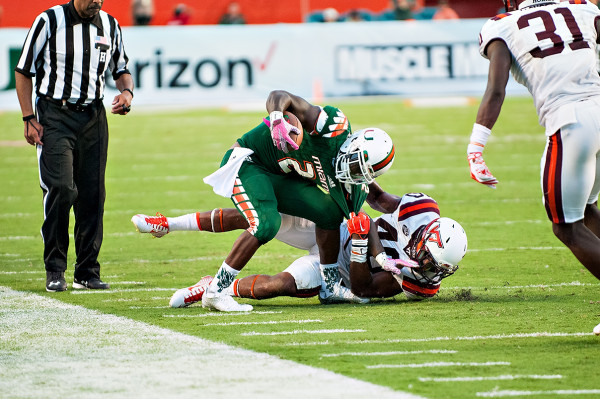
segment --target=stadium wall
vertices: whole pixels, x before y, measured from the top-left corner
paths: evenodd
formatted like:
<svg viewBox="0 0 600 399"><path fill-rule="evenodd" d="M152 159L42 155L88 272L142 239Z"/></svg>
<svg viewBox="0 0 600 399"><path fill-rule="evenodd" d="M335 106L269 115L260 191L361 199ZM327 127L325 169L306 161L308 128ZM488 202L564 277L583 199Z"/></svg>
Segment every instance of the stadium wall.
<svg viewBox="0 0 600 399"><path fill-rule="evenodd" d="M381 96L438 96L481 95L486 87L488 63L478 52L478 33L485 20L472 19L459 21L368 22L346 24L285 24L240 26L124 27L123 32L136 89L135 106L147 105L177 107L226 106L262 103L272 89L285 89L317 102L324 97ZM0 109L18 109L13 73L27 29L0 29ZM116 92L112 78L107 78L106 102L110 103ZM511 81L509 89L519 90Z"/></svg>

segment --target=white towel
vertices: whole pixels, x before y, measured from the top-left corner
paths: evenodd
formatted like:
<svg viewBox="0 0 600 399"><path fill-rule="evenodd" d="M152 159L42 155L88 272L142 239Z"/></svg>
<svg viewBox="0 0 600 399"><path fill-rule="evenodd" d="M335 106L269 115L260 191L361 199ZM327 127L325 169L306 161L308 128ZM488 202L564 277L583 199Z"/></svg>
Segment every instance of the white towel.
<svg viewBox="0 0 600 399"><path fill-rule="evenodd" d="M212 186L215 193L226 198L230 198L233 192L235 180L245 158L253 154L253 150L241 147L235 147L227 163L210 175L203 179L204 182Z"/></svg>

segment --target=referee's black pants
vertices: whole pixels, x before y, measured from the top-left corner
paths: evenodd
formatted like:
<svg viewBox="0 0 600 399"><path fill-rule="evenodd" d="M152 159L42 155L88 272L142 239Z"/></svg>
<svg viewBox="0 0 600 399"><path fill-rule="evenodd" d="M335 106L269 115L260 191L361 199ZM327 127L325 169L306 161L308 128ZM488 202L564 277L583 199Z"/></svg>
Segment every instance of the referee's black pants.
<svg viewBox="0 0 600 399"><path fill-rule="evenodd" d="M74 232L76 260L74 274L75 280L86 281L94 277L100 278L100 266L97 260L103 239L103 219L105 196L105 176L108 142L108 128L105 110L100 100L82 110L70 109L45 98L39 98L37 104L39 120L44 129L42 140L43 146L37 146L40 182L43 193L44 219L41 230L44 243L44 259L46 271L65 271L67 267L67 255L69 244L69 218L72 207L75 218Z"/></svg>

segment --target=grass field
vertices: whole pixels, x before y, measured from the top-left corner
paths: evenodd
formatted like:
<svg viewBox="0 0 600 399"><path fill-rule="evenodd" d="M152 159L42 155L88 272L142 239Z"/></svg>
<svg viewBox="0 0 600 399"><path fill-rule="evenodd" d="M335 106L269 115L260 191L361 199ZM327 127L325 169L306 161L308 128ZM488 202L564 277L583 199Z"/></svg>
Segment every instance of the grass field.
<svg viewBox="0 0 600 399"><path fill-rule="evenodd" d="M392 193L425 192L438 200L443 216L454 218L464 226L469 238L469 250L457 273L443 282L439 295L432 299L412 304L400 296L363 305L320 305L317 299L278 298L252 302L254 313L205 317L209 312L199 306L171 310L167 303L174 290L195 283L201 276L214 273L230 249L238 232L218 234L177 232L160 239L138 234L130 222L132 214L161 212L168 216L232 205L228 200L217 196L201 180L217 168L224 152L236 138L259 122L264 112L232 112L220 109L172 113L135 111L126 117L108 117L111 130L108 168L104 242L100 258L103 279L112 285L110 292L82 292L46 293L40 230L42 211L35 152L23 139L20 113L0 113L0 286L35 294L102 312L324 369L356 379L429 398L519 397L532 396L541 398L570 397L585 398L600 397L600 338L592 335L592 328L600 322L600 284L553 235L540 199L539 161L545 142L530 99L508 99L484 154L488 165L500 183L495 191L471 181L466 160L466 144L478 107L408 108L399 100L335 102L348 116L354 129L377 125L393 137L397 155L392 170L378 180L383 187ZM262 248L241 275L260 273L275 274L304 253L274 241ZM21 336L0 339L0 379L3 369L1 358L16 358L29 338L25 325ZM40 398L43 385L19 396ZM67 281L72 279L74 254L71 248ZM7 322L10 313L0 313L0 326ZM1 397L12 396L0 390ZM373 217L378 213L366 208Z"/></svg>

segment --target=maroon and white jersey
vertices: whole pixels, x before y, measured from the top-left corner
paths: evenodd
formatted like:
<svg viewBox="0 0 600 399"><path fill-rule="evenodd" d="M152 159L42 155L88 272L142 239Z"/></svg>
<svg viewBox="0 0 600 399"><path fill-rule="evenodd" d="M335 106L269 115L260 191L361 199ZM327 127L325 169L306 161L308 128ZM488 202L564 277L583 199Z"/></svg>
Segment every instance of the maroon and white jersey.
<svg viewBox="0 0 600 399"><path fill-rule="evenodd" d="M440 217L439 207L434 199L423 193L408 193L403 195L397 208L393 213L388 213L374 219L380 240L388 257L393 259L416 260L416 245L424 228L433 220ZM411 299L419 299L433 296L438 293L442 277L430 271L427 280L412 268L401 268L402 275L393 274L406 296ZM349 274L350 254L349 235L345 222L340 229L342 246L338 260L340 271L345 280ZM372 256L369 261L372 266L377 269L378 264Z"/></svg>
<svg viewBox="0 0 600 399"><path fill-rule="evenodd" d="M595 25L600 15L600 11L597 6L585 0L572 0L544 6L531 7L498 15L486 22L480 33L480 54L487 58L487 46L496 39L505 42L513 57L511 71L516 81L526 86L533 97L541 125L545 127L547 136L551 136L565 125L577 122L575 110L577 102L600 96L600 79L596 66L597 53L596 48L597 33Z"/></svg>

